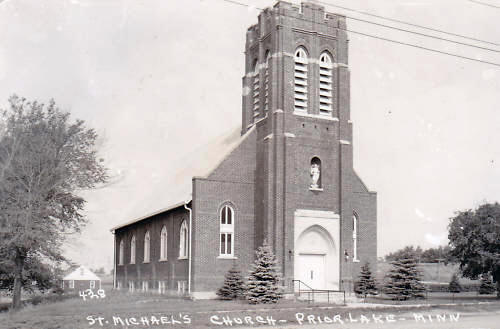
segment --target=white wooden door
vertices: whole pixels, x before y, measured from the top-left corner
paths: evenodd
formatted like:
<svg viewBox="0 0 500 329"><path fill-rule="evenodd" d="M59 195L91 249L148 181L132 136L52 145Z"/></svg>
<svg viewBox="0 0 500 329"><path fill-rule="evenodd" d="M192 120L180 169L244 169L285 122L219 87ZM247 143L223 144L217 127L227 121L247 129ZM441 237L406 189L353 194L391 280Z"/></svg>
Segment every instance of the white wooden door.
<svg viewBox="0 0 500 329"><path fill-rule="evenodd" d="M299 254L299 264L300 272L299 270L300 275L299 279L310 287L314 289L325 289L325 255L309 254Z"/></svg>

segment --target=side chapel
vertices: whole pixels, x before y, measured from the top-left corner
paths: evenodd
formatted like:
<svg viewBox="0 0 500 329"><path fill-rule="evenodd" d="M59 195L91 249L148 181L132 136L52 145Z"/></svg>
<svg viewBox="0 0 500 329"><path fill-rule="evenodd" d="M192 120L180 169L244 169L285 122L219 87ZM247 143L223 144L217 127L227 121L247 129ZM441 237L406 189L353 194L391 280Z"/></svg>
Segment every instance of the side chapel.
<svg viewBox="0 0 500 329"><path fill-rule="evenodd" d="M294 278L316 289L351 290L362 264L369 261L374 272L376 264L377 236L376 193L369 190L353 169L353 124L350 118L350 75L348 61L348 42L345 17L324 11L324 7L312 2L303 2L299 8L283 0L259 13L258 23L247 29L245 52L245 74L243 78L243 102L241 131L215 165L202 176L192 176L190 198L112 229L115 239L115 289L185 293L197 298L211 298L223 282L225 274L235 263L246 276L255 258L255 251L266 239L274 249L286 287L291 287Z"/></svg>

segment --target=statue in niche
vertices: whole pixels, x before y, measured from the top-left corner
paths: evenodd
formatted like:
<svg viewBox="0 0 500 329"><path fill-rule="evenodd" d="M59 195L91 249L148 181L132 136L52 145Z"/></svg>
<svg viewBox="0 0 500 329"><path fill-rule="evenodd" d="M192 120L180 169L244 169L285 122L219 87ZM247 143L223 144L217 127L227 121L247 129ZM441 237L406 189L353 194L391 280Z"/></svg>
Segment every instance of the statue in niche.
<svg viewBox="0 0 500 329"><path fill-rule="evenodd" d="M310 171L311 179L311 188L320 188L319 184L320 174L321 176L320 168L319 164L315 163L313 163L312 162Z"/></svg>

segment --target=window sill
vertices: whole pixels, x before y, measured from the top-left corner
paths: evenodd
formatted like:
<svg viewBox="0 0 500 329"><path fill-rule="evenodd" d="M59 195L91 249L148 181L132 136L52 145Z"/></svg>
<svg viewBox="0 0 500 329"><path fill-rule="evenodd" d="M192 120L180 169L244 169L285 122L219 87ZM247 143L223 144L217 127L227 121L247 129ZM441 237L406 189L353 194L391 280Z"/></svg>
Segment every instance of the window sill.
<svg viewBox="0 0 500 329"><path fill-rule="evenodd" d="M361 261L358 259L353 259L353 263L358 263Z"/></svg>
<svg viewBox="0 0 500 329"><path fill-rule="evenodd" d="M144 264L146 264L150 263L150 261L143 261Z"/></svg>
<svg viewBox="0 0 500 329"><path fill-rule="evenodd" d="M135 265L137 263L133 262L130 262L130 265Z"/></svg>
<svg viewBox="0 0 500 329"><path fill-rule="evenodd" d="M339 121L339 118L335 117L330 116L332 115L320 114L311 114L307 113L307 111L294 110L293 114L299 116L313 118L326 120L333 121Z"/></svg>
<svg viewBox="0 0 500 329"><path fill-rule="evenodd" d="M166 259L160 259L157 261L161 262L165 262L169 260L165 258Z"/></svg>
<svg viewBox="0 0 500 329"><path fill-rule="evenodd" d="M309 187L309 190L314 191L323 191L323 188L319 188Z"/></svg>
<svg viewBox="0 0 500 329"><path fill-rule="evenodd" d="M229 255L220 255L216 258L219 259L230 259L228 260L234 259L238 259L238 257Z"/></svg>
<svg viewBox="0 0 500 329"><path fill-rule="evenodd" d="M178 260L186 260L189 258L186 256L182 256L178 257Z"/></svg>

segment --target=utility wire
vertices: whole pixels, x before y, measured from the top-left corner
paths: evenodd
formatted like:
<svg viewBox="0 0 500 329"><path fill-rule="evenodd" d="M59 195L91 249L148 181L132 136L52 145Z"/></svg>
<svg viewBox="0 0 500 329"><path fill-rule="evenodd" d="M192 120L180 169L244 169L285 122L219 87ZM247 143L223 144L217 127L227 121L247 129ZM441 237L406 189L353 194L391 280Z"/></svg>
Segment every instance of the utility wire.
<svg viewBox="0 0 500 329"><path fill-rule="evenodd" d="M472 0L468 0L471 2L485 6L487 6L495 8L500 9L500 6L492 5L494 4L485 3L480 1Z"/></svg>
<svg viewBox="0 0 500 329"><path fill-rule="evenodd" d="M263 8L255 7L252 6L248 4L236 1L230 0L221 0L223 1L234 4L246 7L252 7L262 11L264 10Z"/></svg>
<svg viewBox="0 0 500 329"><path fill-rule="evenodd" d="M460 34L449 32L439 29L429 27L396 19L374 14L364 11L349 8L322 1L316 1L319 3L329 6L342 9L360 14L378 18L381 19L394 22L424 29L432 31L446 34L467 39L484 43L493 45L500 46L499 43L492 42L471 37L465 36ZM474 1L470 0L468 1Z"/></svg>
<svg viewBox="0 0 500 329"><path fill-rule="evenodd" d="M496 63L482 60L470 57L468 57L452 53L446 52L431 48L429 48L413 44L402 42L395 40L389 39L382 37L368 34L347 29L342 29L348 32L365 36L378 39L381 40L398 44L404 45L416 48L433 52L451 56L473 61L492 65L500 67L500 63Z"/></svg>
<svg viewBox="0 0 500 329"><path fill-rule="evenodd" d="M439 40L453 43L466 46L494 52L500 53L500 50L484 47L479 46L467 43L457 41L428 34L418 32L404 29L396 27L383 24L370 21L352 17L344 15L346 18L378 26L392 29L417 35L431 38Z"/></svg>
<svg viewBox="0 0 500 329"><path fill-rule="evenodd" d="M403 45L428 51L441 54L455 57L468 60L482 63L500 67L500 63L491 62L469 57L447 52L421 46L409 43L399 41L378 36L356 31L347 29L339 28L337 29L364 36L381 40L397 44ZM245 3L240 2L233 0L220 0L228 3L235 4L241 6L255 8L263 11L264 9L256 7L251 6ZM283 15L285 16L300 20L309 22L314 23L314 21L298 17L287 15Z"/></svg>

